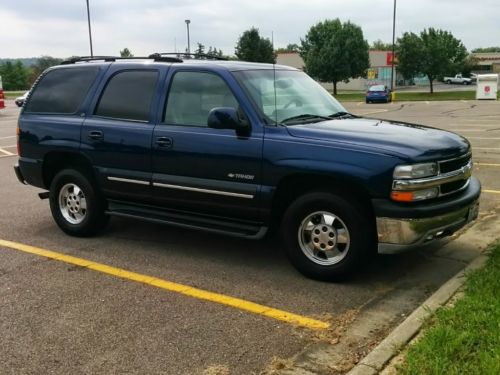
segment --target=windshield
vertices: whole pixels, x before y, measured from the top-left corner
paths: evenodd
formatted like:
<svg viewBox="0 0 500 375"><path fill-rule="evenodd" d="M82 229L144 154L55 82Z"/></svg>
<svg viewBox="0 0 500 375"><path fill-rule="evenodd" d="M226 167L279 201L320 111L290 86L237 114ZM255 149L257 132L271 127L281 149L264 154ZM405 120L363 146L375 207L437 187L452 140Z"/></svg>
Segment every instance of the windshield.
<svg viewBox="0 0 500 375"><path fill-rule="evenodd" d="M381 85L377 85L375 86L371 86L369 89L369 91L374 92L381 91L385 91L385 86Z"/></svg>
<svg viewBox="0 0 500 375"><path fill-rule="evenodd" d="M327 117L339 113L347 113L342 105L338 102L320 85L303 72L290 70L249 70L233 72L236 77L249 94L257 107L265 117L269 124L279 124L288 119L302 119L301 122L307 122L328 119Z"/></svg>

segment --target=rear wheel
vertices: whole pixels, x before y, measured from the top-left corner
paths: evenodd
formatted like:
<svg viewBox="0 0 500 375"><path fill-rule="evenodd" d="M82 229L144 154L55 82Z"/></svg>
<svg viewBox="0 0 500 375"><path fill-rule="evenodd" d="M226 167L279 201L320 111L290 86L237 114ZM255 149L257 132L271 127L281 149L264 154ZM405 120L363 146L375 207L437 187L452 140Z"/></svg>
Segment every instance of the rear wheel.
<svg viewBox="0 0 500 375"><path fill-rule="evenodd" d="M352 199L325 192L311 192L297 199L287 210L282 225L282 233L287 255L292 263L300 272L309 277L321 280L339 280L354 272L358 265L369 256L374 245L374 232L371 215Z"/></svg>
<svg viewBox="0 0 500 375"><path fill-rule="evenodd" d="M107 225L108 218L104 213L104 201L97 189L88 177L76 170L68 169L59 172L54 178L51 184L49 196L51 212L54 219L58 226L66 233L75 236L89 236L96 233Z"/></svg>

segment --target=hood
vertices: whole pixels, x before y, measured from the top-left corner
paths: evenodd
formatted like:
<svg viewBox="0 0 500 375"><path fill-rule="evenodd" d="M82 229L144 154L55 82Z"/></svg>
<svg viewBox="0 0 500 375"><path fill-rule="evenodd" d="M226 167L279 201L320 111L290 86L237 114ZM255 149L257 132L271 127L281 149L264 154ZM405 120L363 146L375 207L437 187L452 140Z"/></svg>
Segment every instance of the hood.
<svg viewBox="0 0 500 375"><path fill-rule="evenodd" d="M446 159L457 155L466 153L470 148L469 142L463 137L457 134L434 128L413 124L365 118L355 118L351 119L340 119L300 125L287 126L288 133L294 137L319 140L333 144L340 145L361 147L372 151L395 156L413 161L425 161Z"/></svg>

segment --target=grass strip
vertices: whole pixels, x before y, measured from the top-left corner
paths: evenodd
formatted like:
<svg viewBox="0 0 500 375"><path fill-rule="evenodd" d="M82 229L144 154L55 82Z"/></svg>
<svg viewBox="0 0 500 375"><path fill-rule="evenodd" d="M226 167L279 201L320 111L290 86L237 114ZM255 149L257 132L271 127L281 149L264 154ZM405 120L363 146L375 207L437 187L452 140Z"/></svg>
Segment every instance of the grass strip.
<svg viewBox="0 0 500 375"><path fill-rule="evenodd" d="M398 373L403 375L424 374L471 375L478 374L500 374L500 243L491 249L490 257L487 264L484 268L471 273L465 285L465 295L451 307L444 307L440 309L426 322L422 338L409 347L404 364L398 369Z"/></svg>
<svg viewBox="0 0 500 375"><path fill-rule="evenodd" d="M475 100L475 91L451 91L435 92L431 94L428 92L400 92L396 91L396 101L432 101L455 100ZM347 93L343 92L336 95L335 98L342 102L349 102L356 101L354 102L365 101L365 93L361 92ZM500 90L497 95L497 98L500 98Z"/></svg>

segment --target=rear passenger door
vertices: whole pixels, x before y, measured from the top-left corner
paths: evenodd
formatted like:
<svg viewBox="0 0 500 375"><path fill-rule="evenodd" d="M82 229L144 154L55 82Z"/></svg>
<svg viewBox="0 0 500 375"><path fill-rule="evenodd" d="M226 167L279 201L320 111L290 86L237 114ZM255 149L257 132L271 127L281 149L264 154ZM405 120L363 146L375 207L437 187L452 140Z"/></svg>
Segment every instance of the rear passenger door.
<svg viewBox="0 0 500 375"><path fill-rule="evenodd" d="M94 100L92 114L85 120L81 135L81 151L90 158L97 171L102 189L109 198L146 201L150 198L151 166L151 142L154 124L152 114L157 104L157 92L161 73L159 69L130 66L125 69L111 66L106 80L102 84L98 95Z"/></svg>
<svg viewBox="0 0 500 375"><path fill-rule="evenodd" d="M260 124L250 123L248 103L243 99L243 94L229 72L204 71L180 67L171 67L169 74L169 87L167 100L160 120L154 131L153 140L153 196L158 203L165 206L189 210L197 213L229 217L236 217L256 221L260 219L259 193L260 189L263 131ZM234 107L251 125L251 133L247 136L238 136L233 129L213 129L207 127L208 114L214 107Z"/></svg>

